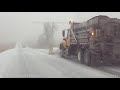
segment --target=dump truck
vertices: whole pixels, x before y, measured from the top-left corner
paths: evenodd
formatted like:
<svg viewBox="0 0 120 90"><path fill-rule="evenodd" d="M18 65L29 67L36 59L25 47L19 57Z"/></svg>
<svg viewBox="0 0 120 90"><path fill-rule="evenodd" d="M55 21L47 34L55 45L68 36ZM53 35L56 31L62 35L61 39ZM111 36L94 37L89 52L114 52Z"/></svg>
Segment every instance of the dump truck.
<svg viewBox="0 0 120 90"><path fill-rule="evenodd" d="M115 63L120 61L120 19L115 18L111 18L107 16L103 15L98 15L100 16L96 16L90 19L85 22L81 23L75 22L69 22L70 26L69 28L62 31L63 39L63 40L60 44L60 54L62 57L69 56L73 55L77 57L78 61L82 64L88 65L89 66L96 65L96 63Z"/></svg>

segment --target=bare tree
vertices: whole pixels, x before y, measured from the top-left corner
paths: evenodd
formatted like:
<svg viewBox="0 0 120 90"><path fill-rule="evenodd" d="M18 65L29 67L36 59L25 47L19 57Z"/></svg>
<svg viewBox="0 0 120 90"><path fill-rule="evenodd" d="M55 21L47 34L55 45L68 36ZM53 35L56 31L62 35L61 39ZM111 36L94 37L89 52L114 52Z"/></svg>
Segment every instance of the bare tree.
<svg viewBox="0 0 120 90"><path fill-rule="evenodd" d="M45 23L44 24L44 35L46 35L47 41L49 45L49 54L52 54L53 52L53 44L54 38L53 37L55 30L56 32L57 27L55 23L53 22L47 22Z"/></svg>

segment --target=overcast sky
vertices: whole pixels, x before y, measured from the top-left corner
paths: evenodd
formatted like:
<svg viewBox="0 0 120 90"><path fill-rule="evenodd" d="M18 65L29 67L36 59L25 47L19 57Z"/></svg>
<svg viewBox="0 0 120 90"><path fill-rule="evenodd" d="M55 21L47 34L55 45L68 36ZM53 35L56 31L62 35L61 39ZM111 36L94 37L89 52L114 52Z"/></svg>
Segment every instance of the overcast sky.
<svg viewBox="0 0 120 90"><path fill-rule="evenodd" d="M27 39L36 40L38 36L42 33L42 23L40 22L50 21L61 22L69 22L71 20L78 21L80 22L85 21L97 15L105 15L109 16L113 18L120 18L120 12L0 12L0 34L1 38L0 39L0 43L5 42L11 42L18 41L22 39ZM62 24L58 26L59 30L59 31L63 29L69 27L67 26ZM41 23L33 23L35 22L39 22ZM62 35L61 34L60 32L59 35L56 36Z"/></svg>

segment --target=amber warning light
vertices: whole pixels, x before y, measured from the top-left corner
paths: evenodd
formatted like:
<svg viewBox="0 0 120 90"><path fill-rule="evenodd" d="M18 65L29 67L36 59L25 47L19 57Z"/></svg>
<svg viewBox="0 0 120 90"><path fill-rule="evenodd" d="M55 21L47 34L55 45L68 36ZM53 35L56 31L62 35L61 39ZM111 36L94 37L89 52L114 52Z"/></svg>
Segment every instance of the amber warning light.
<svg viewBox="0 0 120 90"><path fill-rule="evenodd" d="M93 35L91 36L94 36L94 32L90 33Z"/></svg>

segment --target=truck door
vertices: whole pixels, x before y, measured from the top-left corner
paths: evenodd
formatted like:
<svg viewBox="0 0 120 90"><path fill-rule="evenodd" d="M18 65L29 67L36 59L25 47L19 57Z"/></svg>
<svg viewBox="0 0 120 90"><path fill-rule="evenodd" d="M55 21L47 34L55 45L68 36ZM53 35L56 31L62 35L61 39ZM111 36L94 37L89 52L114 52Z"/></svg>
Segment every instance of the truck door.
<svg viewBox="0 0 120 90"><path fill-rule="evenodd" d="M64 34L63 39L63 44L64 48L67 48L68 34L68 30L63 30Z"/></svg>
<svg viewBox="0 0 120 90"><path fill-rule="evenodd" d="M70 45L70 37L71 39L70 34L71 34L69 29L68 28L67 37L67 47L71 46Z"/></svg>

